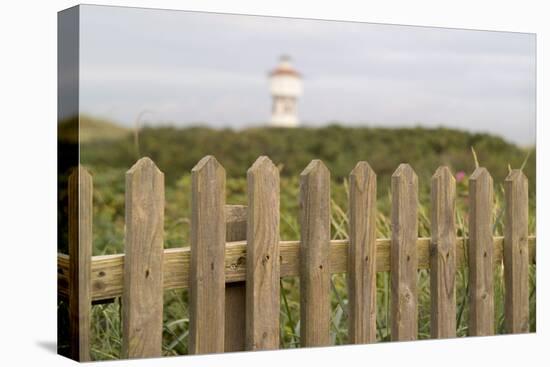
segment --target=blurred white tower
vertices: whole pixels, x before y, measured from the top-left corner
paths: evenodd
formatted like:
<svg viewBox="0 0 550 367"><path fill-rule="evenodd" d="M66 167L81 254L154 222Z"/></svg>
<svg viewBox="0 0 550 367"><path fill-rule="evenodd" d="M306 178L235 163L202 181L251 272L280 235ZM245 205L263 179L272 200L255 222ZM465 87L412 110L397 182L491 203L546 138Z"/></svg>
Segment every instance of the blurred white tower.
<svg viewBox="0 0 550 367"><path fill-rule="evenodd" d="M302 93L302 81L301 76L292 66L289 56L282 56L278 65L269 75L270 83L270 91L272 95L273 102L272 107L272 114L270 126L285 127L297 127L299 124L297 113L297 99Z"/></svg>

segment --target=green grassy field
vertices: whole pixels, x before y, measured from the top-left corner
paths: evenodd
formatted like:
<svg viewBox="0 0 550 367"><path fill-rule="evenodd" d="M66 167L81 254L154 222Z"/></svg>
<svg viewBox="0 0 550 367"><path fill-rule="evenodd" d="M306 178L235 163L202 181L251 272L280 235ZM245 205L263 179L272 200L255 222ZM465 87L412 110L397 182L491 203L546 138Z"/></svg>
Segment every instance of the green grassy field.
<svg viewBox="0 0 550 367"><path fill-rule="evenodd" d="M367 159L378 175L378 200L377 237L390 238L390 219L391 195L389 184L391 174L401 162L410 162L419 177L419 236L429 236L429 179L439 165L448 164L453 172L464 172L465 177L457 181L457 209L456 218L459 236L468 235L468 176L477 166L471 148L477 153L478 163L488 168L495 180L494 235L501 235L503 228L503 180L509 169L523 167L530 181L530 209L529 234L535 233L535 154L527 149L519 148L496 137L443 129L354 129L333 126L321 129L250 129L238 133L230 130L151 128L141 131L138 147L130 135L109 140L95 139L83 144L81 152L82 161L94 176L94 255L123 252L124 226L124 174L138 156L150 156L166 175L165 248L189 246L190 204L190 169L203 155L214 154L227 170L227 204L246 204L246 170L260 154L268 154L281 170L281 236L282 240L299 239L298 210L299 173L313 157L323 159L332 172L331 199L331 230L333 239L347 238L348 181L347 176L357 161ZM121 346L120 303L118 299L114 304L93 306L92 315L92 357L99 360L119 358ZM163 355L187 354L188 309L187 290L165 292ZM281 348L299 347L299 283L297 278L286 278L281 280ZM332 345L347 344L347 294L345 273L332 276ZM377 337L379 341L390 341L390 314L389 273L379 273L377 277ZM429 270L418 271L419 310L419 338L430 338L430 303ZM460 269L457 280L457 324L459 337L468 333L467 269ZM495 322L497 333L503 333L503 275L501 267L495 270ZM535 331L535 266L530 268L530 329ZM64 303L60 302L60 326L64 323ZM60 329L60 348L66 343L66 333ZM64 244L60 242L60 251L64 251Z"/></svg>

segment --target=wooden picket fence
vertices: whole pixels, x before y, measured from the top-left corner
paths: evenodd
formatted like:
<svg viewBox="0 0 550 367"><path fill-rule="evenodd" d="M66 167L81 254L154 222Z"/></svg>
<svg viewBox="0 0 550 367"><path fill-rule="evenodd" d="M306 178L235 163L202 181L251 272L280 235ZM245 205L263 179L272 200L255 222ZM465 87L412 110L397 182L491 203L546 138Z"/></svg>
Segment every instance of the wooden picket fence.
<svg viewBox="0 0 550 367"><path fill-rule="evenodd" d="M279 235L279 171L269 158L260 156L247 172L248 207L225 205L225 170L213 156L206 156L192 170L192 211L190 247L163 249L164 205L164 175L149 158L141 158L126 174L125 253L92 257L92 176L81 166L69 178L69 255L58 254L58 280L60 294L69 300L70 326L72 358L83 361L90 358L90 315L92 303L122 296L123 356L129 358L161 356L163 293L166 289L189 288L189 352L195 354L243 350L279 349L280 277L300 276L300 343L302 347L330 345L330 277L332 273L348 272L349 302L349 342L355 344L376 342L376 272L391 272L391 340L413 340L417 338L417 269L431 269L431 333L433 338L456 337L455 275L460 266L469 268L469 335L490 335L494 333L494 303L493 266L504 261L505 301L505 326L508 333L529 332L528 265L535 262L535 237L528 237L528 181L521 171L513 169L505 181L505 237L492 237L493 180L486 168L478 167L469 179L469 238L457 238L455 223L455 179L447 167L439 167L431 179L431 238L418 238L418 178L409 164L401 164L391 178L392 208L392 239L376 239L376 175L367 162L359 162L350 173L349 240L330 240L330 172L320 159L312 161L300 175L300 210L301 240L281 241Z"/></svg>

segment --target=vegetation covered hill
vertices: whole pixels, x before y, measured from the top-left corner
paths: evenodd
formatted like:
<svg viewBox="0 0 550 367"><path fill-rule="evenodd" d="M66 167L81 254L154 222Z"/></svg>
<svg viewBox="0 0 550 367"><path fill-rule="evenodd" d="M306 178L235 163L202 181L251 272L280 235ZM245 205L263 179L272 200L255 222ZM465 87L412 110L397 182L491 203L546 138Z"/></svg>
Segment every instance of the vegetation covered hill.
<svg viewBox="0 0 550 367"><path fill-rule="evenodd" d="M431 129L419 128L388 129L384 128L355 128L332 125L324 128L299 128L293 129L267 128L254 128L242 130L218 130L202 127L177 128L169 127L147 127L139 132L139 148L135 144L133 136L128 135L116 140L94 140L83 143L81 151L82 163L88 165L128 168L141 156L150 156L165 173L168 182L172 182L190 171L195 164L205 155L214 155L226 169L228 177L244 177L247 170L259 155L267 155L281 167L281 176L297 176L312 159L322 159L329 168L334 179L340 181L349 174L357 161L366 159L377 173L383 185L401 162L411 163L421 180L429 179L439 165L448 165L455 172L464 171L467 175L476 168L471 149L475 149L479 163L489 169L496 182L500 182L506 177L509 167L520 168L529 152L498 137L442 128ZM533 151L526 163L524 170L534 190L535 176L535 155Z"/></svg>
<svg viewBox="0 0 550 367"><path fill-rule="evenodd" d="M75 118L65 120L59 124L58 129L59 140L73 142L77 142L77 133L80 133L80 141L84 143L95 141L107 141L118 140L127 137L131 134L131 130L104 119L92 117L87 115L81 115L79 120ZM80 124L80 130L77 129L77 124Z"/></svg>

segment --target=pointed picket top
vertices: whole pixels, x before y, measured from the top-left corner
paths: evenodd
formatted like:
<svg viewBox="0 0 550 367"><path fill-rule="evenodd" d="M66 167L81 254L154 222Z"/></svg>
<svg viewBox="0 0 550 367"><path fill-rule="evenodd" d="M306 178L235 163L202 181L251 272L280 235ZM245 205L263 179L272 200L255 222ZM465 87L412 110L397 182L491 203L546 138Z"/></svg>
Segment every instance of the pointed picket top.
<svg viewBox="0 0 550 367"><path fill-rule="evenodd" d="M456 189L456 179L447 166L440 166L436 171L432 177L431 182L432 220L432 237L437 236L438 232L434 232L439 225L440 216L443 215L454 217ZM435 241L437 244L439 241Z"/></svg>
<svg viewBox="0 0 550 367"><path fill-rule="evenodd" d="M71 182L77 183L80 181L81 183L86 182L88 182L92 180L92 176L88 169L81 165L77 165L79 166L73 168L70 173L68 179Z"/></svg>
<svg viewBox="0 0 550 367"><path fill-rule="evenodd" d="M86 168L81 165L79 165L78 171L79 177L86 180L90 180L92 177L90 173Z"/></svg>
<svg viewBox="0 0 550 367"><path fill-rule="evenodd" d="M78 166L73 168L69 176L70 177L74 177L75 175L82 176L87 176L91 177L91 175L87 168L82 165L78 165Z"/></svg>
<svg viewBox="0 0 550 367"><path fill-rule="evenodd" d="M368 162L364 161L359 161L351 172L350 175L350 181L354 180L357 188L360 192L364 192L367 189L369 182L372 182L372 180L376 180L377 175L371 167Z"/></svg>
<svg viewBox="0 0 550 367"><path fill-rule="evenodd" d="M477 167L472 174L469 179L470 183L470 189L476 186L479 190L482 187L492 188L493 184L493 179L488 170L484 167Z"/></svg>
<svg viewBox="0 0 550 367"><path fill-rule="evenodd" d="M488 182L492 185L493 180L492 177L489 172L485 167L477 167L470 177L469 181L476 182Z"/></svg>
<svg viewBox="0 0 550 367"><path fill-rule="evenodd" d="M150 171L158 173L162 173L162 172L153 161L151 158L147 157L143 157L138 160L126 173L133 173L139 171Z"/></svg>
<svg viewBox="0 0 550 367"><path fill-rule="evenodd" d="M325 166L324 162L318 159L313 159L308 165L301 173L300 176L302 178L307 178L315 176L320 176L318 177L329 175L330 177L330 172L326 165Z"/></svg>
<svg viewBox="0 0 550 367"><path fill-rule="evenodd" d="M268 156L259 156L250 168L248 169L247 174L250 174L254 175L261 172L270 173L274 174L277 172L278 174L278 169Z"/></svg>
<svg viewBox="0 0 550 367"><path fill-rule="evenodd" d="M413 168L407 163L401 163L392 175L392 178L403 177L408 179L408 181L415 181L417 180L417 176Z"/></svg>
<svg viewBox="0 0 550 367"><path fill-rule="evenodd" d="M505 182L515 182L526 181L527 179L526 175L525 175L521 169L512 169L505 179Z"/></svg>
<svg viewBox="0 0 550 367"><path fill-rule="evenodd" d="M454 176L448 166L439 166L435 172L432 177L432 182L438 180L444 180L444 182L449 182L453 183L457 181L456 180Z"/></svg>
<svg viewBox="0 0 550 367"><path fill-rule="evenodd" d="M206 169L210 169L217 170L221 169L225 171L223 167L217 160L213 155L208 155L204 157L193 167L191 171L192 173L197 172L201 172Z"/></svg>
<svg viewBox="0 0 550 367"><path fill-rule="evenodd" d="M131 196L136 198L141 197L142 199L147 195L153 195L150 197L154 197L157 195L164 195L164 174L149 157L143 157L136 162L126 173L126 191L127 201ZM132 209L131 207L126 214L129 214ZM156 195L152 193L156 191Z"/></svg>

